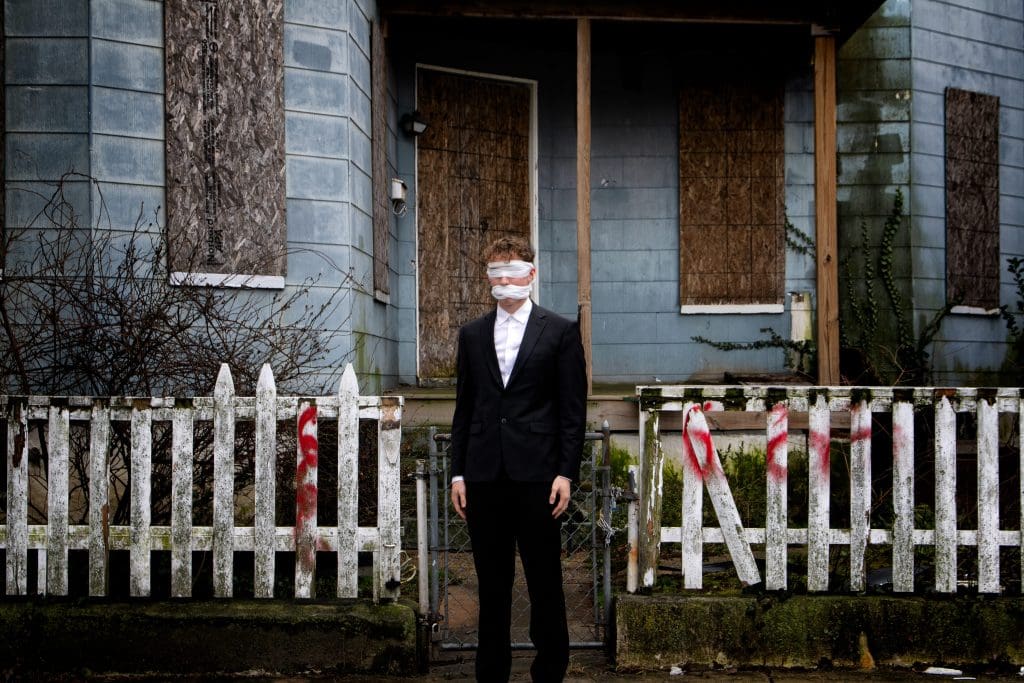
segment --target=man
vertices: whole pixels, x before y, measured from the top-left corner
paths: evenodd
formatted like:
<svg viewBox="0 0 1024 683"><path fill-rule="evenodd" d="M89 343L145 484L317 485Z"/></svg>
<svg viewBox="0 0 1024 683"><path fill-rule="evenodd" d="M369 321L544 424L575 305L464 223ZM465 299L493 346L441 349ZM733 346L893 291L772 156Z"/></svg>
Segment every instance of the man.
<svg viewBox="0 0 1024 683"><path fill-rule="evenodd" d="M523 239L502 237L483 251L497 308L459 329L456 403L452 428L452 504L468 525L479 584L479 643L475 668L478 681L508 681L511 663L510 622L515 549L518 544L531 602L530 637L538 651L531 667L533 681L562 681L568 665L568 633L562 584L560 520L569 503L571 481L578 479L585 428L586 402L586 369L578 325L532 303L529 296L536 273L533 248Z"/></svg>

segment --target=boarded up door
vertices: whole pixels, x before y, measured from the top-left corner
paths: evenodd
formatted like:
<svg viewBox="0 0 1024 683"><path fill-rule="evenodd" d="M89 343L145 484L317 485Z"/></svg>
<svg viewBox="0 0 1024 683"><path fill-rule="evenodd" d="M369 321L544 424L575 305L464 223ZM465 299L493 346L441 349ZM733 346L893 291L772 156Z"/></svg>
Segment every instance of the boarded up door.
<svg viewBox="0 0 1024 683"><path fill-rule="evenodd" d="M421 384L448 383L455 375L455 348L458 328L493 307L481 252L490 241L513 233L528 238L531 234L529 141L531 94L529 85L425 69L418 70L417 96L419 113L429 126L418 139L419 376Z"/></svg>

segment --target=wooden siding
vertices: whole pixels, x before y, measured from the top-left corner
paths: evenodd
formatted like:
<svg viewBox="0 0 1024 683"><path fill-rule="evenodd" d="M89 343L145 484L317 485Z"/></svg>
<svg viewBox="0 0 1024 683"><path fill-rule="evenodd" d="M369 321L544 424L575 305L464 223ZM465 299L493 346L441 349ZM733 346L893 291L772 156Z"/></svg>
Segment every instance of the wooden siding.
<svg viewBox="0 0 1024 683"><path fill-rule="evenodd" d="M1000 303L1013 307L1016 299L1006 260L1024 256L1021 239L1024 232L1024 122L1024 4L1016 1L980 4L966 0L913 0L910 42L913 68L911 101L913 116L909 173L913 179L908 206L912 214L914 293L917 320L926 321L947 303L946 184L944 161L946 151L944 99L947 87L999 97L999 247ZM1005 323L997 316L972 314L969 310L946 317L931 352L934 383L966 384L999 383L1009 348Z"/></svg>

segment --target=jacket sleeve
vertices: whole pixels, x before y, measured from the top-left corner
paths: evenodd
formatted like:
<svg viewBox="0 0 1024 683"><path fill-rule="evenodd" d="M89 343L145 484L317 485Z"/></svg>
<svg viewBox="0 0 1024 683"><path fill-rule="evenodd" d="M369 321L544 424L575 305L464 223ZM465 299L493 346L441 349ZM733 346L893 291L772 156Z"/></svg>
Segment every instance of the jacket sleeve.
<svg viewBox="0 0 1024 683"><path fill-rule="evenodd" d="M473 393L475 385L471 378L470 365L467 354L466 330L464 326L459 332L458 338L457 357L456 400L451 433L451 476L463 476L465 471L466 454L470 426L472 418L474 399Z"/></svg>
<svg viewBox="0 0 1024 683"><path fill-rule="evenodd" d="M570 323L566 327L560 340L558 366L558 405L560 425L560 455L557 473L576 482L579 480L580 464L585 434L587 386L585 358L578 323Z"/></svg>

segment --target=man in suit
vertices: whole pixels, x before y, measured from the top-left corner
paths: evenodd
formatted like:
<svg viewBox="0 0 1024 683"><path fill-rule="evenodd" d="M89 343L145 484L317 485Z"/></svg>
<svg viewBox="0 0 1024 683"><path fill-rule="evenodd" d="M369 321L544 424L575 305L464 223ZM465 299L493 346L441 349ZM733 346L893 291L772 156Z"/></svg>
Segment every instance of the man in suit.
<svg viewBox="0 0 1024 683"><path fill-rule="evenodd" d="M510 623L515 550L517 543L531 597L530 637L538 651L530 670L534 681L562 681L568 665L568 637L561 569L560 517L568 506L571 482L578 479L585 428L586 404L586 369L578 325L532 303L529 296L536 273L533 248L520 238L500 238L483 251L497 308L459 329L456 402L452 430L452 502L457 513L468 523L479 587L479 642L475 671L479 681L508 681L511 663Z"/></svg>

